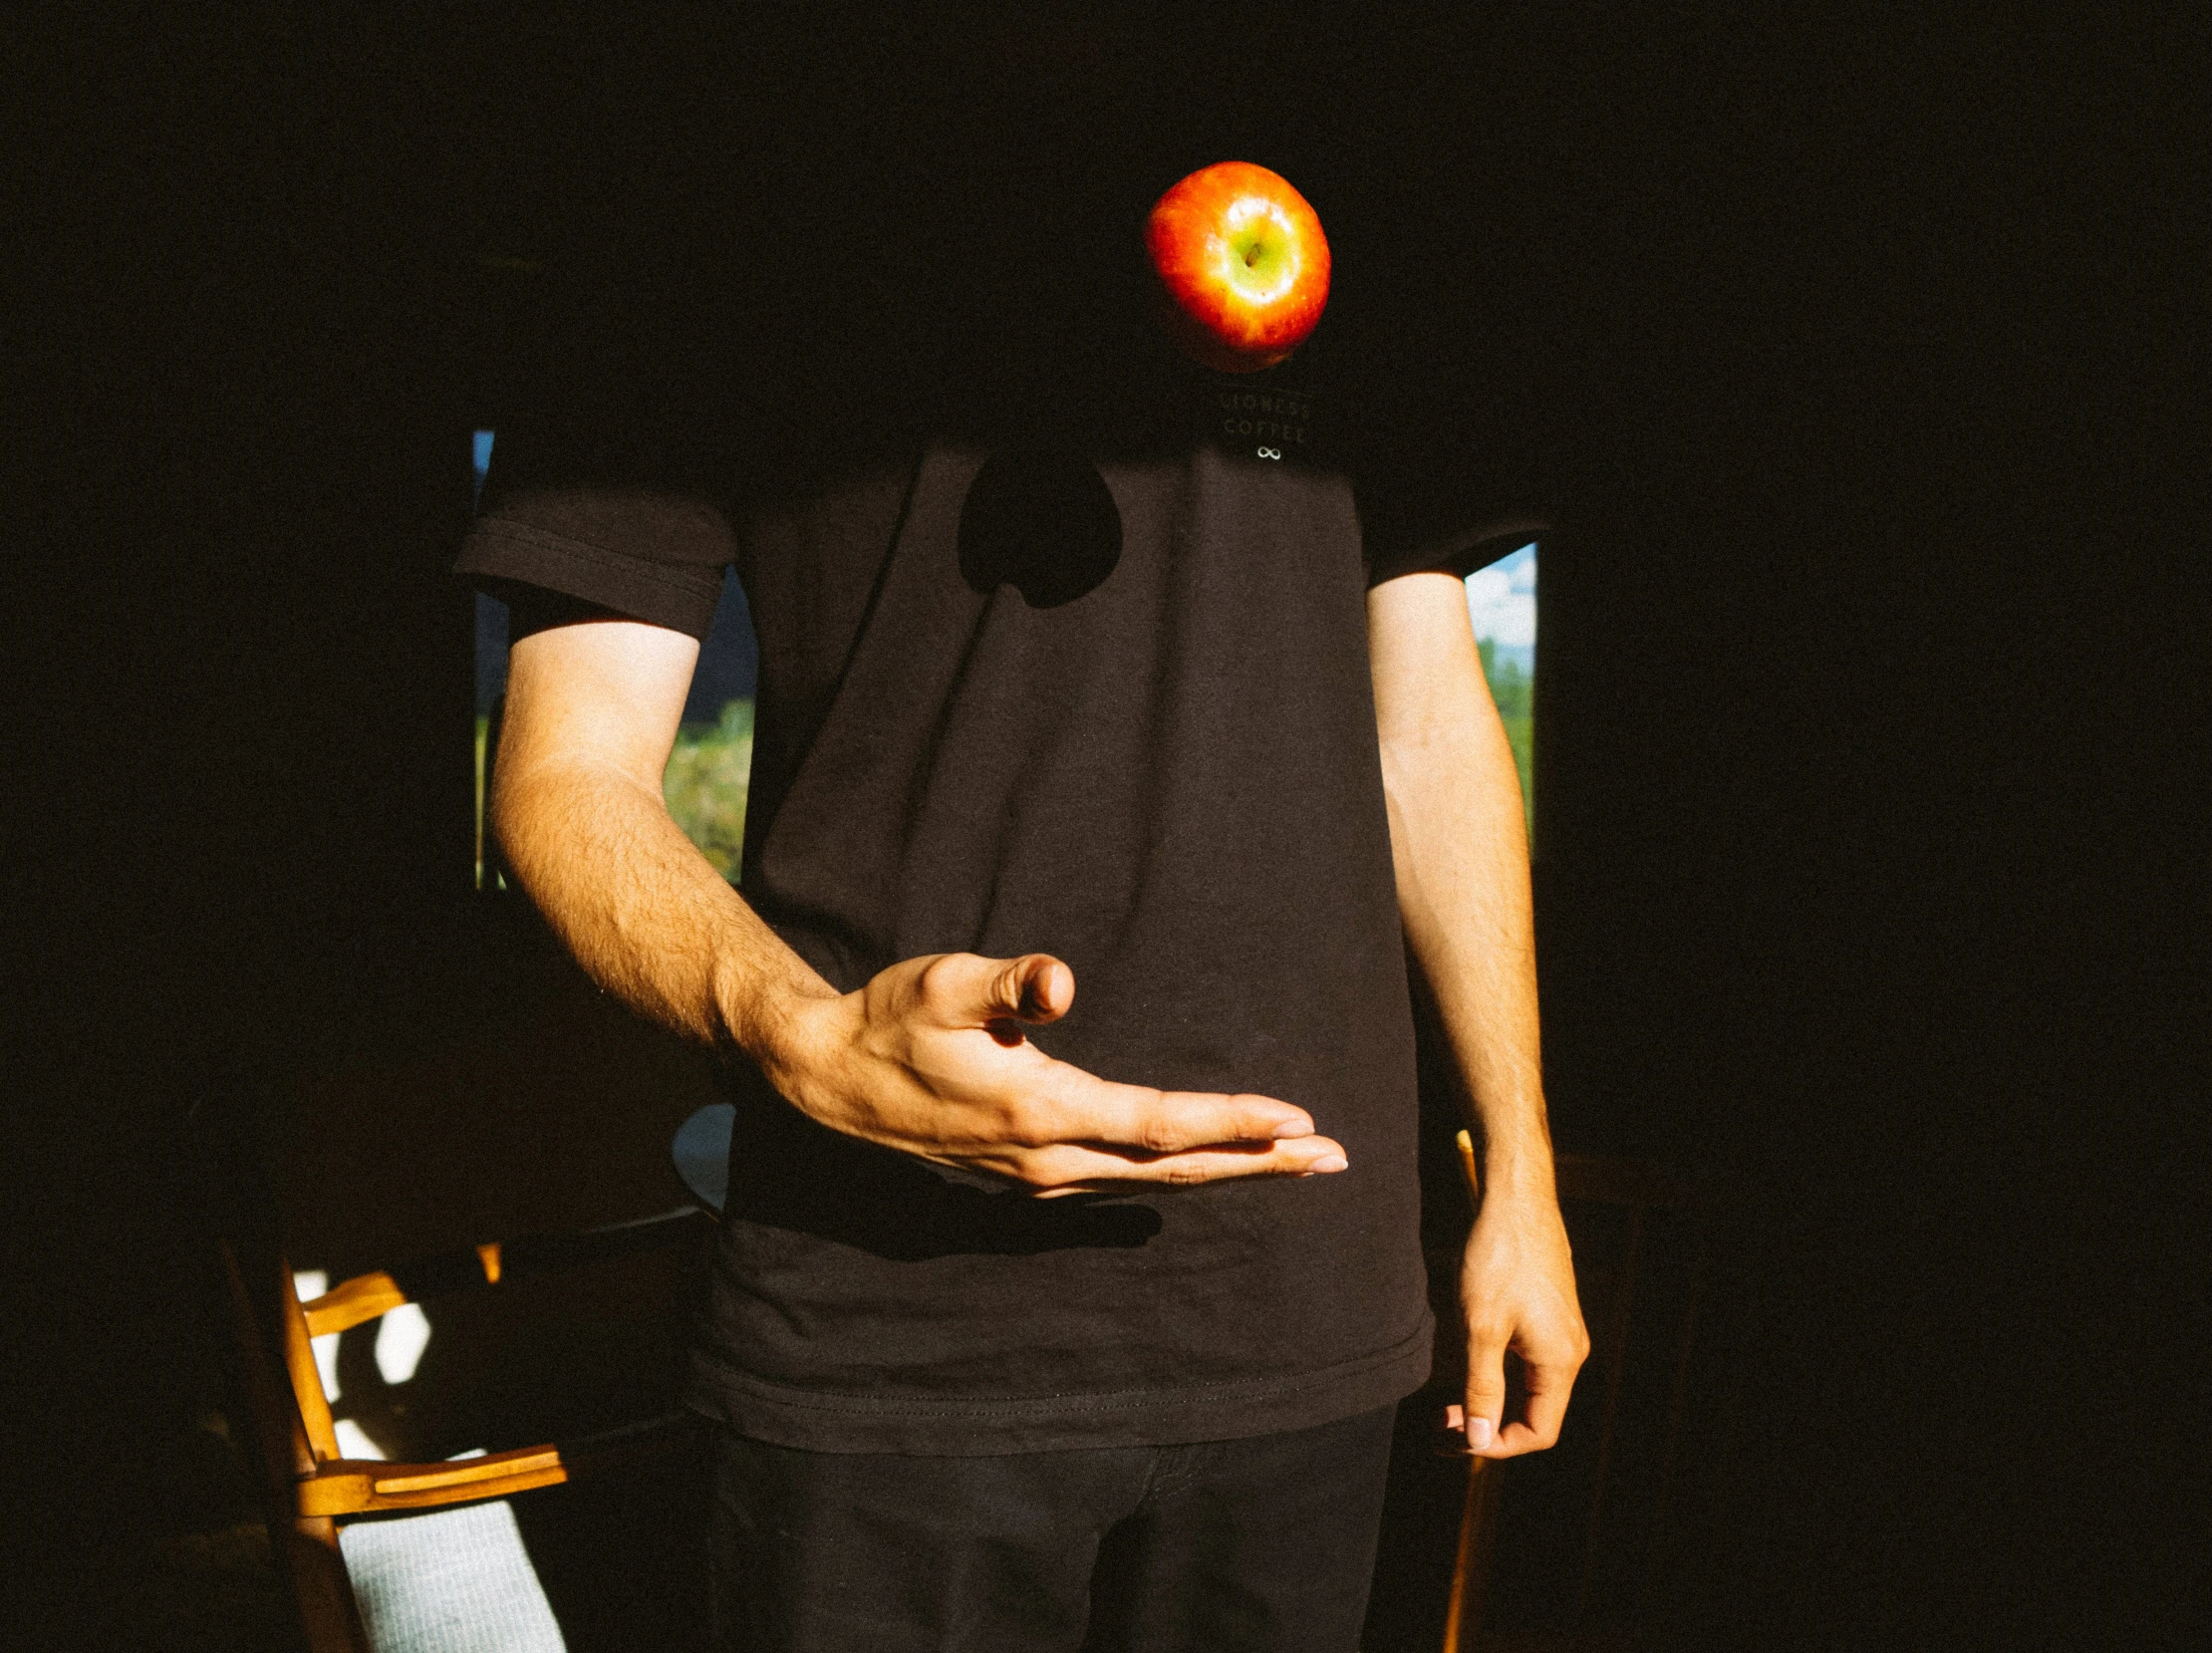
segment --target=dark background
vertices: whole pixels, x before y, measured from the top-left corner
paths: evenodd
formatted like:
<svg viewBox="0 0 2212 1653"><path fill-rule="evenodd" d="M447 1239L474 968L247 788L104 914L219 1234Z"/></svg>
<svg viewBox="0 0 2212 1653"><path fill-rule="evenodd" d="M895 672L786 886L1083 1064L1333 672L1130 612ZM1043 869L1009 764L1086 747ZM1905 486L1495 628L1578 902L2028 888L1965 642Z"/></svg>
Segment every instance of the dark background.
<svg viewBox="0 0 2212 1653"><path fill-rule="evenodd" d="M1714 1304L1700 1338L1659 1643L1695 1647L2181 1645L2202 1498L2182 1499L2203 1445L2201 842L2177 810L2203 746L2204 170L2185 91L2202 21L1949 25L1845 11L1512 4L1476 16L1377 6L1319 36L1229 7L1202 31L1162 14L1102 59L1092 28L838 33L819 9L751 22L799 67L757 80L758 39L703 22L642 30L480 7L415 30L234 13L188 29L120 8L82 25L33 98L22 179L21 527L7 645L19 740L15 1139L10 1180L24 1404L15 1570L48 1642L156 1646L144 1589L165 1527L194 1517L189 1432L212 1386L193 1253L208 1208L183 1121L216 1105L312 1138L309 1096L401 1094L419 1056L547 1020L570 987L468 892L470 605L444 575L468 502L467 432L526 401L566 292L699 279L711 246L675 208L725 187L755 140L852 160L896 126L957 105L984 131L1059 135L973 153L1108 169L1069 135L1141 128L1132 176L1205 142L1310 177L1345 273L1419 341L1417 393L1446 409L1432 463L1515 468L1561 510L1543 549L1537 869L1548 1085L1560 1145L1682 1165L1713 1192ZM482 1207L501 1223L540 1220L571 1138L511 1116L499 1128L534 1173Z"/></svg>

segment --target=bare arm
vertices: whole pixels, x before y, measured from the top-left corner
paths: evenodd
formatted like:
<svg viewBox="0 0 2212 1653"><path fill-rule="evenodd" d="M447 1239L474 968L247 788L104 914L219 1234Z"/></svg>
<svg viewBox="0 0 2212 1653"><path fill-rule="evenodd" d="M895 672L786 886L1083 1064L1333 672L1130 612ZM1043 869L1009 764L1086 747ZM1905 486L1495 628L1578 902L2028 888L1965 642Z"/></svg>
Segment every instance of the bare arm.
<svg viewBox="0 0 2212 1653"><path fill-rule="evenodd" d="M546 629L513 647L494 794L494 826L517 878L588 972L637 1010L697 1041L744 1050L792 1103L828 1127L931 1160L997 1173L1050 1194L1127 1181L1190 1183L1248 1174L1311 1174L1343 1169L1344 1155L1301 1110L1269 1097L1173 1092L1110 1082L1043 1055L1018 1029L1064 1015L1076 985L1066 964L1043 954L999 961L959 954L905 961L843 994L791 951L691 845L668 814L660 787L698 651L693 639L651 625L609 621Z"/></svg>
<svg viewBox="0 0 2212 1653"><path fill-rule="evenodd" d="M1370 650L1400 909L1410 947L1435 998L1481 1144L1482 1196L1461 1276L1469 1336L1469 1381L1459 1421L1476 1451L1499 1458L1553 1445L1576 1371L1589 1351L1556 1196L1541 1084L1529 872L1522 803L1512 752L1483 676L1462 582L1448 574L1417 574L1386 582L1369 593ZM1528 1395L1522 1417L1505 1420L1504 1356L1510 1348L1523 1363Z"/></svg>
<svg viewBox="0 0 2212 1653"><path fill-rule="evenodd" d="M516 874L588 974L642 1013L697 1042L769 1048L794 1004L838 994L785 946L691 844L667 812L661 784L700 646L683 633L641 624L603 622L537 632L514 645L494 789L495 831Z"/></svg>

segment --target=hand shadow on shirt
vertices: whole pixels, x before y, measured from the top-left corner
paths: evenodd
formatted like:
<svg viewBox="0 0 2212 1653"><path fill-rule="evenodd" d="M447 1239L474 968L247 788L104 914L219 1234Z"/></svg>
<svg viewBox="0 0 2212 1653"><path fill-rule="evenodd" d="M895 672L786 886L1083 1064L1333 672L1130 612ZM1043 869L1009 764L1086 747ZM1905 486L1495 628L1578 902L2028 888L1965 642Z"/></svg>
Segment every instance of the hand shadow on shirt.
<svg viewBox="0 0 2212 1653"><path fill-rule="evenodd" d="M1053 609L1089 594L1115 572L1122 549L1122 522L1115 499L1093 462L1074 448L1032 443L1000 451L988 458L969 486L958 527L958 551L964 581L986 598L1001 585L1012 585L1030 608Z"/></svg>
<svg viewBox="0 0 2212 1653"><path fill-rule="evenodd" d="M786 1104L759 1099L750 1114L742 1100L733 1138L726 1212L733 1219L810 1236L892 1260L913 1261L952 1255L1029 1255L1072 1248L1141 1248L1163 1230L1163 1220L1155 1208L1112 1193L1041 1199L1016 1186L986 1186L984 1179L944 1170L896 1151L842 1136L801 1116Z"/></svg>

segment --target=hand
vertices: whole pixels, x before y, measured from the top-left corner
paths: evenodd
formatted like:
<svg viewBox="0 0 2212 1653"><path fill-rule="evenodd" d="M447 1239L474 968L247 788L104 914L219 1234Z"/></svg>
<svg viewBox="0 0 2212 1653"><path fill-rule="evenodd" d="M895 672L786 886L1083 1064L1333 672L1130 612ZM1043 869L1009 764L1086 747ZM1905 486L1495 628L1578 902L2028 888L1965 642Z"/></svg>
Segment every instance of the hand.
<svg viewBox="0 0 2212 1653"><path fill-rule="evenodd" d="M1556 1201L1548 1196L1511 1196L1488 1191L1464 1254L1460 1289L1468 1336L1468 1367L1463 1404L1446 1407L1445 1429L1465 1436L1466 1449L1477 1456L1501 1459L1549 1448L1556 1442L1576 1375L1591 1348L1577 1299L1568 1242ZM1517 1416L1507 1420L1505 1357L1510 1350L1522 1363L1525 1394Z"/></svg>
<svg viewBox="0 0 2212 1653"><path fill-rule="evenodd" d="M1241 1176L1321 1174L1346 1168L1342 1147L1314 1133L1310 1116L1287 1103L1263 1096L1177 1092L1109 1082L1044 1054L1023 1036L1021 1023L1046 1024L1066 1013L1074 994L1073 972L1061 962L1039 954L1008 961L950 953L910 960L881 971L857 992L798 1002L763 1066L780 1091L807 1114L832 1129L941 1164L1004 1176L1049 1197L1127 1183L1193 1184Z"/></svg>

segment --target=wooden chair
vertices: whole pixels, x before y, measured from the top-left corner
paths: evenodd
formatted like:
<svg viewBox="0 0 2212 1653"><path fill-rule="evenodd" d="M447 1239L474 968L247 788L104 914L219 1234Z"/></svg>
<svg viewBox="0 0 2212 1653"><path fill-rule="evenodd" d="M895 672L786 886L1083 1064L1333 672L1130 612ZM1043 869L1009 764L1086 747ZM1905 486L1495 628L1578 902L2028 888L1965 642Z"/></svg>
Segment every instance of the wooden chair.
<svg viewBox="0 0 2212 1653"><path fill-rule="evenodd" d="M634 1252L701 1241L712 1221L694 1208L659 1218L586 1234L538 1237L422 1259L398 1269L358 1275L303 1303L282 1253L245 1256L229 1237L217 1240L228 1296L242 1408L250 1416L274 1552L291 1585L311 1653L380 1653L362 1616L340 1541L341 1528L350 1518L487 1503L578 1479L682 1444L691 1426L685 1414L671 1414L578 1440L433 1463L396 1463L343 1457L312 1340L366 1324L409 1302L501 1284Z"/></svg>
<svg viewBox="0 0 2212 1653"><path fill-rule="evenodd" d="M1576 1247L1578 1286L1592 1341L1592 1356L1578 1389L1569 1428L1595 1431L1595 1471L1580 1521L1580 1551L1570 1593L1550 1633L1524 1640L1482 1636L1484 1610L1510 1461L1472 1460L1443 1633L1443 1653L1473 1653L1478 1646L1497 1652L1522 1645L1550 1650L1620 1648L1632 1640L1632 1627L1592 1624L1592 1608L1610 1512L1609 1495L1619 1446L1624 1379L1653 1214L1689 1218L1695 1207L1689 1180L1657 1167L1560 1153L1556 1165L1559 1196L1572 1236L1579 1217L1601 1207L1626 1216L1626 1233L1616 1254L1586 1256L1578 1237ZM1671 1366L1655 1499L1649 1500L1652 1524L1663 1516L1682 1416L1701 1268L1693 1249L1686 1293L1679 1304L1680 1321L1665 1356ZM1462 1131L1457 1142L1470 1189L1480 1195L1471 1136ZM1647 1593L1656 1547L1647 1547L1634 1595L1638 1607ZM1584 1386L1593 1375L1599 1382L1594 1395Z"/></svg>

